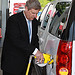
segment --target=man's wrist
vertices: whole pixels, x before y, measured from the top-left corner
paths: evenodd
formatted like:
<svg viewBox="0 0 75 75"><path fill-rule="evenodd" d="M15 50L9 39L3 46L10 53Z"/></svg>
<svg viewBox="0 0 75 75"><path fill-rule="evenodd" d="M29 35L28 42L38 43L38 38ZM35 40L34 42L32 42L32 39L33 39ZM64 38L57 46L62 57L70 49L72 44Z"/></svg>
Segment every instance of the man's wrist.
<svg viewBox="0 0 75 75"><path fill-rule="evenodd" d="M32 54L35 55L37 53L38 49L36 47L34 51Z"/></svg>

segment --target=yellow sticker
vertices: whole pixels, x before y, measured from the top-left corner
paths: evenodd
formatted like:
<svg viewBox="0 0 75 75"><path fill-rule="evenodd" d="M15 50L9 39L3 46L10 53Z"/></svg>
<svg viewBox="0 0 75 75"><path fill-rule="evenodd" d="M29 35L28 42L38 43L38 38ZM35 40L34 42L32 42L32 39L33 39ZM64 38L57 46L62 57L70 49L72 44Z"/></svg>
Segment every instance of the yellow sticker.
<svg viewBox="0 0 75 75"><path fill-rule="evenodd" d="M66 68L60 68L59 73L61 75L68 75L68 69Z"/></svg>

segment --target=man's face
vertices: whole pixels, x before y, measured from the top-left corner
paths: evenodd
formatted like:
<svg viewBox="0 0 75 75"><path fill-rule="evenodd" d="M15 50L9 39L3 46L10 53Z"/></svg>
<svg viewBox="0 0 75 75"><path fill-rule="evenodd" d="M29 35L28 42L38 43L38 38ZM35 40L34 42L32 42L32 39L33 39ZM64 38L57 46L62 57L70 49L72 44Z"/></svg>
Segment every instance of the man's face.
<svg viewBox="0 0 75 75"><path fill-rule="evenodd" d="M25 9L26 12L25 13L27 19L30 20L34 20L32 19L36 18L37 14L38 14L39 10L32 9L28 10L27 6Z"/></svg>

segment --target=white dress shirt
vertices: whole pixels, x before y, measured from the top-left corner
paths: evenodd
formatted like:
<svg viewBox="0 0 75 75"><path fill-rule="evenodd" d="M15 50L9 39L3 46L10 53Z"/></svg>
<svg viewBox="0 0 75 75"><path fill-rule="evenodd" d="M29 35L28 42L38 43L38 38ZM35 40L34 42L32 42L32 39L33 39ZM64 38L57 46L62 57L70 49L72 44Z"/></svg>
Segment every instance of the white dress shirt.
<svg viewBox="0 0 75 75"><path fill-rule="evenodd" d="M31 37L30 42L31 44L32 34L32 21L30 21L30 25L31 31ZM35 55L37 53L38 49L36 47L34 51L35 52L31 53ZM28 20L25 15L23 10L23 13L27 22L27 26L28 24Z"/></svg>

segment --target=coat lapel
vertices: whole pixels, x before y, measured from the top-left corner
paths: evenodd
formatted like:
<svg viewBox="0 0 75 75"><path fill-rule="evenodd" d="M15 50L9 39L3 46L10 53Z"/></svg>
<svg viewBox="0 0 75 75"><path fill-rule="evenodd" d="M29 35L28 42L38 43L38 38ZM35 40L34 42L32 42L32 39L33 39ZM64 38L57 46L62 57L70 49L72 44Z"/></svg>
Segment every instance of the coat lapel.
<svg viewBox="0 0 75 75"><path fill-rule="evenodd" d="M22 36L25 38L27 38L28 41L29 39L28 40L29 36L27 24L26 20L23 14L23 13L22 11L18 17L19 19L19 24Z"/></svg>

